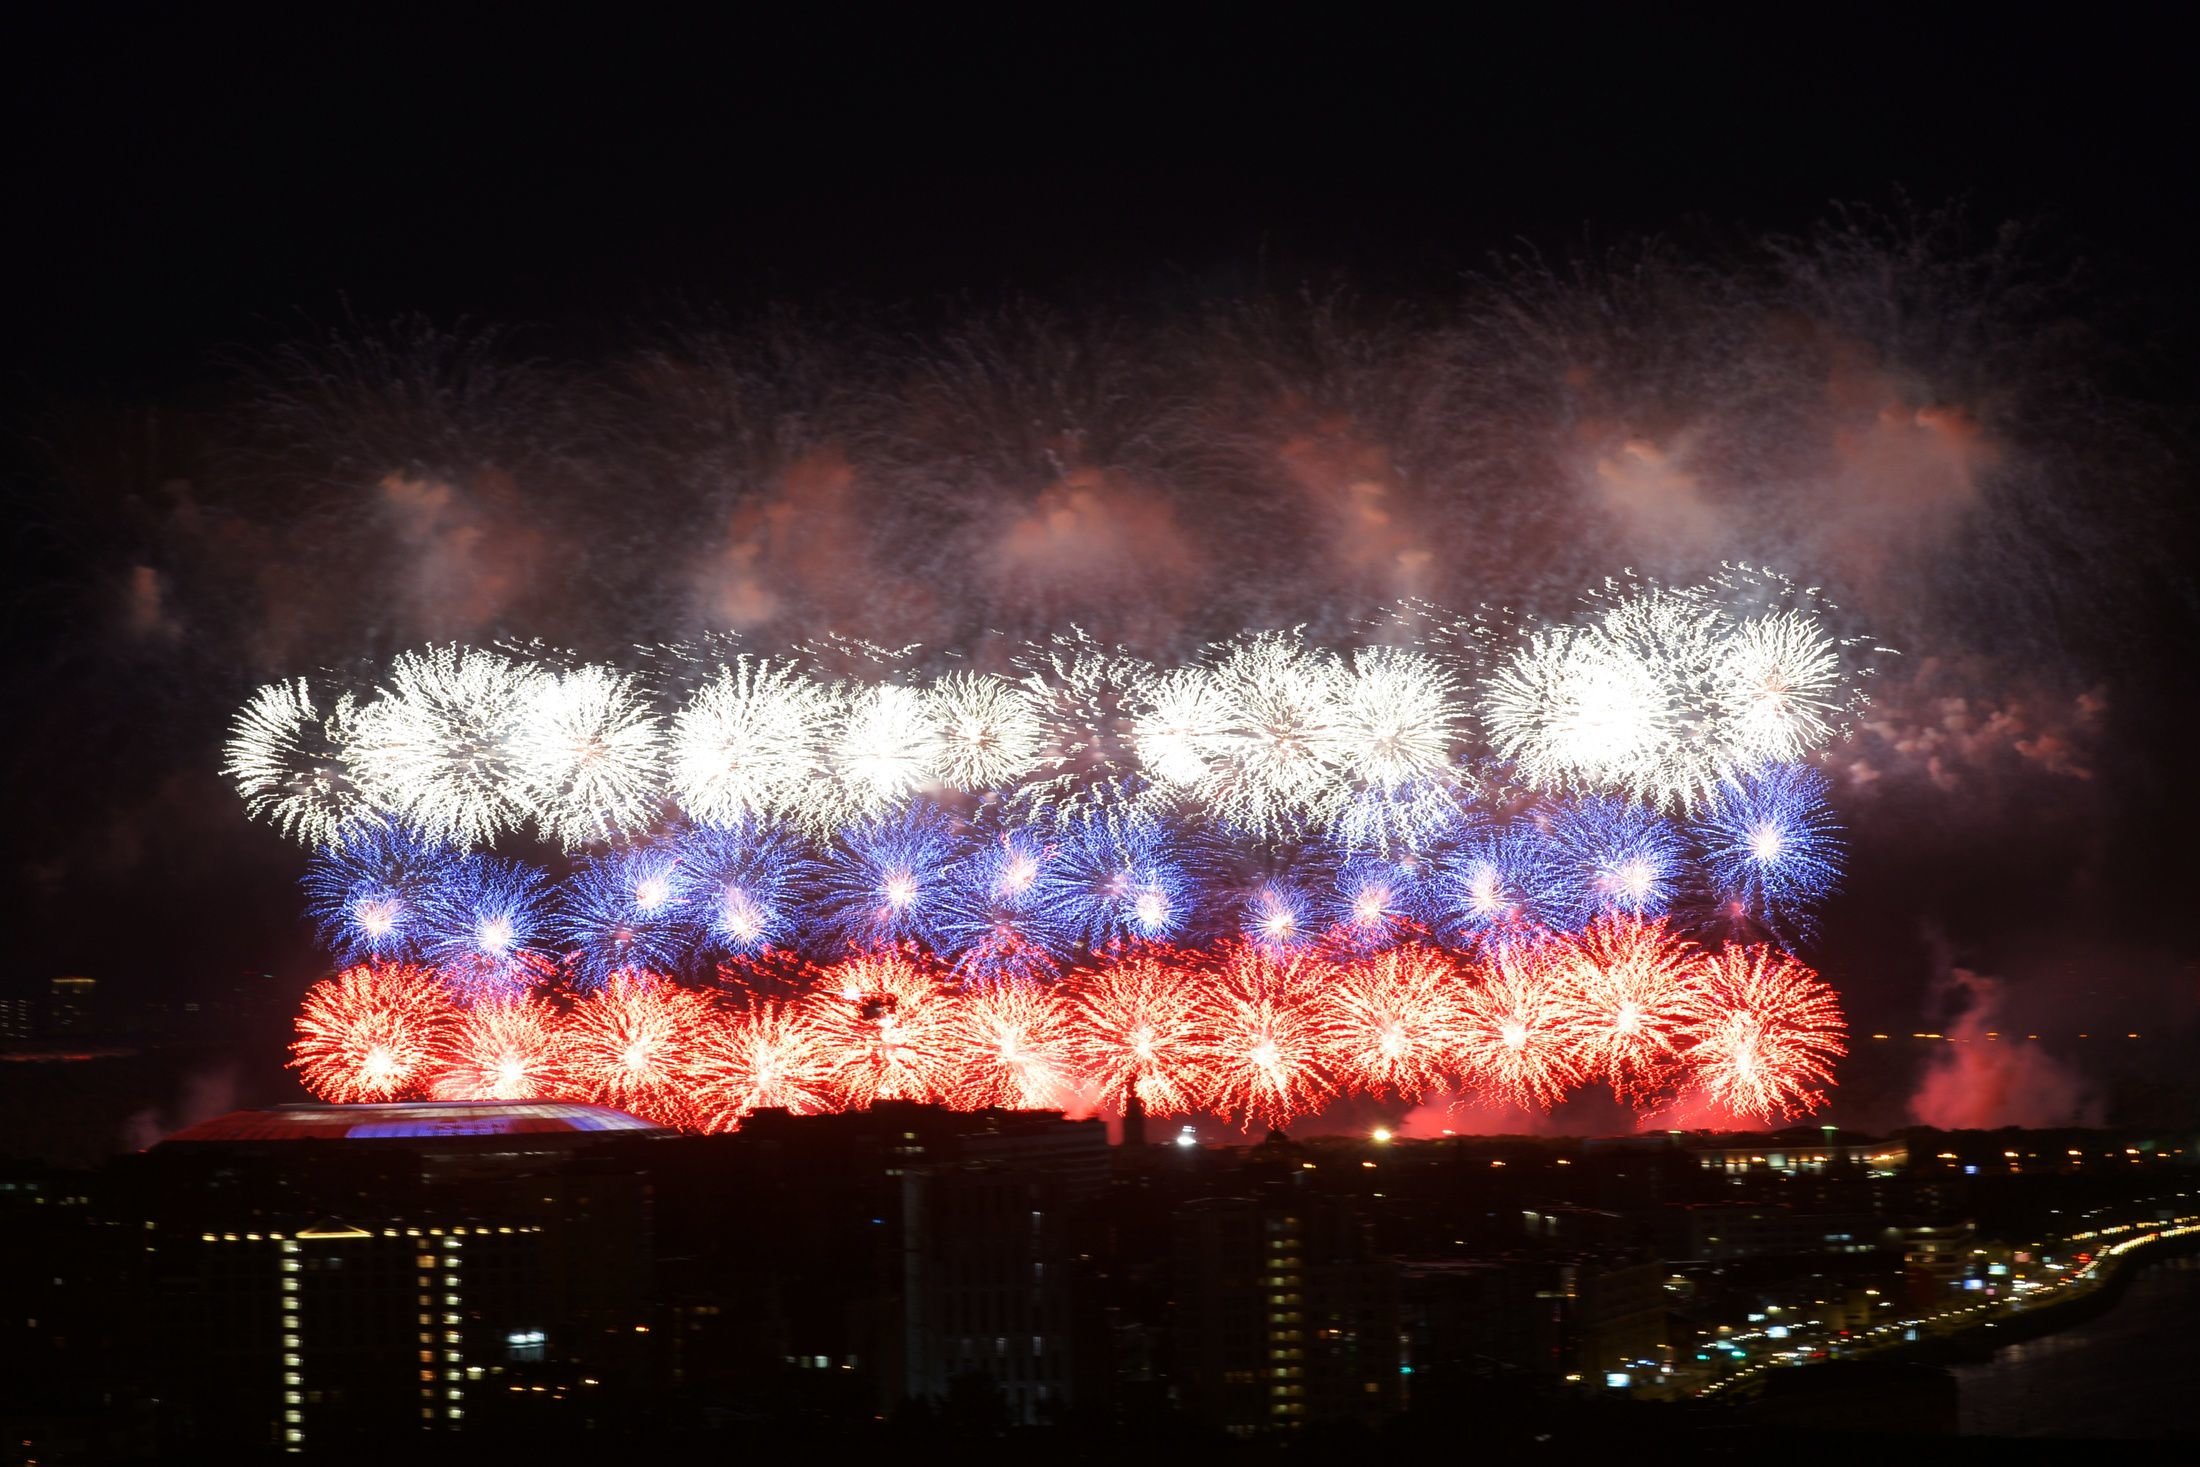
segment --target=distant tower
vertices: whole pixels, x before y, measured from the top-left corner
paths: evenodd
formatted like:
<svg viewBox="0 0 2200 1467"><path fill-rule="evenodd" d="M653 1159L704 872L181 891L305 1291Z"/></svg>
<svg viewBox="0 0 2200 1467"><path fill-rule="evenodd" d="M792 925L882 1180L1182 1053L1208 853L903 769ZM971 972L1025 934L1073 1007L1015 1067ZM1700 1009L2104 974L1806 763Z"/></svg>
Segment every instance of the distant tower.
<svg viewBox="0 0 2200 1467"><path fill-rule="evenodd" d="M1146 1115L1142 1100L1133 1086L1128 1091L1122 1117L1121 1144L1125 1147L1144 1147L1147 1143L1145 1123Z"/></svg>

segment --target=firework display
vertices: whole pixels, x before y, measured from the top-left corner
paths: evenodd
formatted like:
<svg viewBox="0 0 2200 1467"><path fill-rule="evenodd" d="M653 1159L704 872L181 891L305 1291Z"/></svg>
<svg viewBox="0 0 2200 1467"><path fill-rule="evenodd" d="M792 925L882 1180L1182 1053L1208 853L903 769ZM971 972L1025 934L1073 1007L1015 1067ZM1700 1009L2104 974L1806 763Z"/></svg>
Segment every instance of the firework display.
<svg viewBox="0 0 2200 1467"><path fill-rule="evenodd" d="M657 974L622 973L592 992L482 999L460 1008L430 969L363 964L315 987L302 1020L297 1063L314 1092L336 1099L587 1097L673 1126L728 1130L760 1106L814 1113L898 1098L969 1108L1119 1104L1134 1095L1151 1115L1206 1113L1251 1124L1283 1127L1345 1093L1409 1101L1460 1091L1545 1108L1582 1083L1603 1083L1643 1107L1701 1094L1740 1116L1767 1120L1808 1110L1845 1046L1832 992L1796 959L1760 943L1707 952L1661 923L1617 916L1575 933L1494 948L1485 961L1420 941L1365 955L1321 943L1295 949L1237 940L1206 951L1140 945L1052 982L971 984L920 951L889 948L783 974L786 996L680 986Z"/></svg>
<svg viewBox="0 0 2200 1467"><path fill-rule="evenodd" d="M399 656L378 688L273 684L237 715L226 765L251 812L319 847L307 873L308 910L346 974L317 990L297 1050L308 1086L331 1097L577 1092L679 1125L724 1129L760 1105L806 1110L912 1098L958 1105L1142 1104L1280 1126L1346 1093L1409 1099L1448 1092L1544 1109L1585 1084L1649 1110L1691 1091L1744 1116L1794 1115L1817 1103L1840 1045L1838 1005L1793 954L1839 877L1841 841L1811 756L1863 695L1810 597L1773 577L1732 574L1696 588L1608 585L1577 624L1493 632L1489 613L1451 623L1420 609L1415 643L1339 649L1294 632L1251 633L1164 668L1069 633L1010 656L1002 673L953 668L926 682L916 652L829 641L774 656L675 648L669 678L565 662L538 650L435 648ZM523 830L563 858L562 878L486 849Z"/></svg>

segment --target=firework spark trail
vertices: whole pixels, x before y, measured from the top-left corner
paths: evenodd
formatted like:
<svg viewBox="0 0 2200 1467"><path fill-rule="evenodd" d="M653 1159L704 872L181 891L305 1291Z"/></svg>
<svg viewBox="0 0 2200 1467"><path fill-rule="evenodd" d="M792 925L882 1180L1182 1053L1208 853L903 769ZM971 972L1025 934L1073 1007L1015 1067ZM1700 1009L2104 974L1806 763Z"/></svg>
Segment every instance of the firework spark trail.
<svg viewBox="0 0 2200 1467"><path fill-rule="evenodd" d="M1539 903L1555 925L1576 930L1597 917L1613 914L1652 918L1666 912L1678 888L1685 851L1680 835L1657 812L1607 795L1571 801L1548 815L1548 847L1542 868L1544 884Z"/></svg>
<svg viewBox="0 0 2200 1467"><path fill-rule="evenodd" d="M1367 953L1394 944L1426 925L1431 914L1431 872L1426 862L1401 862L1361 856L1338 864L1335 877L1315 897L1312 918L1333 944L1348 952Z"/></svg>
<svg viewBox="0 0 2200 1467"><path fill-rule="evenodd" d="M1232 707L1226 694L1207 670L1195 667L1169 670L1156 675L1144 689L1143 707L1135 719L1133 742L1138 759L1150 777L1165 786L1188 792L1210 776L1227 754Z"/></svg>
<svg viewBox="0 0 2200 1467"><path fill-rule="evenodd" d="M529 1100L557 1098L568 1088L563 1063L565 1032L552 1005L540 995L525 995L484 1000L459 1013L435 1055L429 1093L437 1100Z"/></svg>
<svg viewBox="0 0 2200 1467"><path fill-rule="evenodd" d="M1442 863L1436 876L1437 894L1433 901L1448 932L1466 941L1494 942L1516 940L1534 934L1544 919L1552 851L1542 830L1531 822L1522 820L1482 829Z"/></svg>
<svg viewBox="0 0 2200 1467"><path fill-rule="evenodd" d="M1538 634L1485 684L1481 715L1495 752L1512 762L1526 782L1544 789L1615 788L1638 794L1658 785L1658 760L1671 741L1676 715L1656 671L1582 628L1560 628Z"/></svg>
<svg viewBox="0 0 2200 1467"><path fill-rule="evenodd" d="M1201 1107L1220 1115L1281 1128L1296 1117L1317 1110L1336 1093L1336 1081L1326 1065L1314 1003L1329 969L1317 957L1260 943L1235 942L1218 951L1197 985L1194 1023L1199 1033Z"/></svg>
<svg viewBox="0 0 2200 1467"><path fill-rule="evenodd" d="M479 855L459 857L427 902L419 953L463 994L482 995L507 991L555 973L555 966L540 951L547 927L545 882L542 873L520 863Z"/></svg>
<svg viewBox="0 0 2200 1467"><path fill-rule="evenodd" d="M1220 656L1211 675L1227 709L1220 740L1221 754L1195 788L1203 811L1224 826L1261 840L1290 835L1308 824L1322 825L1334 814L1343 794L1338 778L1347 752L1340 693L1343 674L1331 655L1283 634L1269 633L1242 639Z"/></svg>
<svg viewBox="0 0 2200 1467"><path fill-rule="evenodd" d="M1059 848L1059 875L1074 941L1088 952L1099 952L1122 940L1167 940L1182 931L1193 915L1198 895L1168 828L1153 819L1095 819L1074 822Z"/></svg>
<svg viewBox="0 0 2200 1467"><path fill-rule="evenodd" d="M759 999L744 1006L716 1005L691 1044L685 1073L692 1087L692 1115L699 1130L730 1131L756 1109L779 1108L798 1114L816 1114L834 1108L829 1088L830 1057L826 1042L799 1005Z"/></svg>
<svg viewBox="0 0 2200 1467"><path fill-rule="evenodd" d="M1836 997L1809 968L1787 954L1764 944L1730 946L1704 959L1698 979L1687 991L1684 1057L1694 1084L1715 1104L1733 1113L1767 1121L1806 1113L1822 1105L1834 1062L1846 1053L1844 1020Z"/></svg>
<svg viewBox="0 0 2200 1467"><path fill-rule="evenodd" d="M843 819L876 815L938 782L945 747L923 692L892 683L848 689L829 748L828 762L835 778L829 787L836 797L836 816Z"/></svg>
<svg viewBox="0 0 2200 1467"><path fill-rule="evenodd" d="M358 965L312 987L297 1018L291 1065L311 1092L323 1099L347 1103L397 1100L421 1094L455 1017L447 988L434 971L408 964Z"/></svg>
<svg viewBox="0 0 2200 1467"><path fill-rule="evenodd" d="M1841 667L1838 648L1806 611L1791 608L1748 619L1735 628L1718 655L1713 671L1712 696L1721 715L1721 737L1748 763L1782 763L1795 760L1829 740L1842 710L1839 694Z"/></svg>
<svg viewBox="0 0 2200 1467"><path fill-rule="evenodd" d="M1061 825L1082 819L1121 817L1149 803L1151 778L1140 766L1136 747L1138 718L1150 701L1155 669L1145 661L1097 643L1080 632L1058 635L1019 660L1023 688L1029 693L1042 734L1037 769L1010 796L1011 810L1034 821Z"/></svg>
<svg viewBox="0 0 2200 1467"><path fill-rule="evenodd" d="M954 1095L958 1083L956 998L929 964L907 953L884 949L849 958L825 970L813 991L803 1001L807 1020L826 1047L830 1066L827 1085L836 1103L843 1108L862 1108L881 1100L945 1101Z"/></svg>
<svg viewBox="0 0 2200 1467"><path fill-rule="evenodd" d="M1617 917L1600 919L1572 938L1554 938L1549 949L1554 967L1552 990L1560 1015L1558 1026L1575 1037L1586 1078L1606 1082L1621 1102L1647 1106L1671 1081L1678 1059L1692 985L1698 981L1701 955L1694 945L1661 922Z"/></svg>
<svg viewBox="0 0 2200 1467"><path fill-rule="evenodd" d="M1117 956L1095 973L1081 976L1069 989L1069 1045L1079 1067L1111 1102L1135 1095L1149 1114L1170 1115L1194 1110L1200 1102L1201 1052L1196 983L1187 980L1185 959L1171 950L1137 947Z"/></svg>
<svg viewBox="0 0 2200 1467"><path fill-rule="evenodd" d="M1323 982L1312 1004L1325 1064L1349 1089L1413 1100L1442 1088L1450 1079L1454 1054L1460 1043L1460 966L1458 958L1428 947L1413 945L1394 948L1350 963Z"/></svg>
<svg viewBox="0 0 2200 1467"><path fill-rule="evenodd" d="M1062 879L1056 845L1027 829L997 832L956 859L946 872L948 879L934 928L957 976L967 982L1032 981L1055 977L1058 970L1055 954L1068 950L1077 921L1076 894Z"/></svg>
<svg viewBox="0 0 2200 1467"><path fill-rule="evenodd" d="M707 1025L706 996L645 972L624 971L612 974L600 987L576 1001L566 1023L566 1062L573 1084L589 1099L674 1127L694 1124L685 1062L691 1039Z"/></svg>
<svg viewBox="0 0 2200 1467"><path fill-rule="evenodd" d="M940 737L938 767L941 779L951 788L974 793L1009 787L1038 764L1044 733L1031 692L1007 680L987 674L950 672L935 682L927 695L927 712Z"/></svg>
<svg viewBox="0 0 2200 1467"><path fill-rule="evenodd" d="M1335 744L1347 789L1329 815L1335 835L1348 848L1386 853L1419 849L1458 817L1453 791L1459 777L1451 760L1463 737L1464 711L1453 676L1427 655L1393 648L1373 647L1356 650L1349 669L1339 677Z"/></svg>
<svg viewBox="0 0 2200 1467"><path fill-rule="evenodd" d="M1507 944L1491 950L1479 981L1464 986L1458 993L1459 1025L1455 1063L1465 1084L1504 1103L1524 1108L1547 1109L1583 1080L1580 1038L1573 1013L1561 1002L1544 948Z"/></svg>
<svg viewBox="0 0 2200 1467"><path fill-rule="evenodd" d="M1610 647L1616 656L1648 671L1659 687L1661 737L1656 741L1641 779L1627 791L1660 807L1691 809L1722 780L1732 775L1742 754L1730 745L1715 700L1717 672L1732 634L1731 622L1697 589L1635 588L1620 596L1590 628L1590 636Z"/></svg>

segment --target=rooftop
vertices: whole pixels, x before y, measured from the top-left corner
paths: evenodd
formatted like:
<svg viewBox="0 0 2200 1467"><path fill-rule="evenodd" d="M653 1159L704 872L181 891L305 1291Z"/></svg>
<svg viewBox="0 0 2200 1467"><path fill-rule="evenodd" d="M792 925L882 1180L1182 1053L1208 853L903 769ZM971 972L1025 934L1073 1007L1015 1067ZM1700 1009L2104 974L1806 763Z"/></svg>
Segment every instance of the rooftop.
<svg viewBox="0 0 2200 1467"><path fill-rule="evenodd" d="M367 1104L290 1104L268 1109L235 1111L185 1128L160 1143L255 1143L306 1140L401 1140L525 1136L548 1137L607 1133L670 1134L654 1124L621 1111L597 1105L566 1101L456 1101Z"/></svg>

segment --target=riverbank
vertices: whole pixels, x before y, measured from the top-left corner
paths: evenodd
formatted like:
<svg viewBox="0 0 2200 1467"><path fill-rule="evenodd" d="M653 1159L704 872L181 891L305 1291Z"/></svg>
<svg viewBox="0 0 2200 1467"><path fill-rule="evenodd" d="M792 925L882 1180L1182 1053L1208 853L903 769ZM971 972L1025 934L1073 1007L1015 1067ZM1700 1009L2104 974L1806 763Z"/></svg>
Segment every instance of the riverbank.
<svg viewBox="0 0 2200 1467"><path fill-rule="evenodd" d="M2200 1337L2191 1324L2200 1308L2200 1256L2190 1249L2127 1268L2110 1305L2060 1329L2000 1344L1983 1358L1954 1366L1949 1372L1957 1386L1959 1431L1967 1437L2200 1441L2200 1409L2191 1387L2200 1377Z"/></svg>

